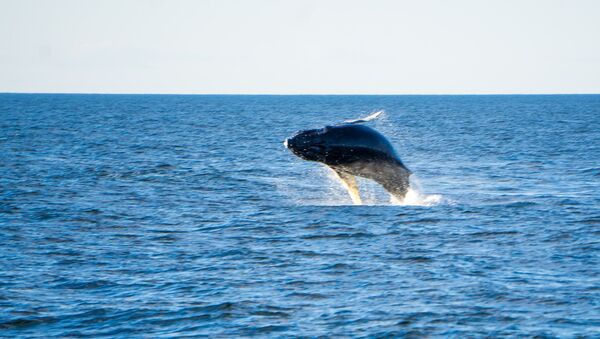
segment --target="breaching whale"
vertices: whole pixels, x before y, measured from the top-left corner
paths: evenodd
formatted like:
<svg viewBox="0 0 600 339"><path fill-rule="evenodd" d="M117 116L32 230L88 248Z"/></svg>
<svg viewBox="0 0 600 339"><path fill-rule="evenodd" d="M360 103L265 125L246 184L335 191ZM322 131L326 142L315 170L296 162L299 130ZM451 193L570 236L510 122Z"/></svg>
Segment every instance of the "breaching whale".
<svg viewBox="0 0 600 339"><path fill-rule="evenodd" d="M409 177L411 173L402 162L389 141L380 133L374 129L363 124L376 118L384 111L379 111L365 118L348 121L338 125L326 126L324 128L299 131L284 141L284 145L295 155L305 160L323 163L332 169L338 176L347 190L354 204L362 204L355 176L371 179L382 185L390 194L400 200L404 199L409 187Z"/></svg>

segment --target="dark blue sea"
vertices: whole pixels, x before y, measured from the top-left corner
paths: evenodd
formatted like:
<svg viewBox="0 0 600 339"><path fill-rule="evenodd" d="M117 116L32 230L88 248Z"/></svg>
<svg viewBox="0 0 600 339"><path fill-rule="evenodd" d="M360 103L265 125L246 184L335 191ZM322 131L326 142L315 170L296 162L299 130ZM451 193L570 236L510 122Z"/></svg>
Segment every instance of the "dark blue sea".
<svg viewBox="0 0 600 339"><path fill-rule="evenodd" d="M0 336L5 337L377 337L480 337L485 336L600 337L600 95L404 96L284 96L72 95L0 94ZM369 124L388 137L408 168L414 173L411 197L402 203L392 203L383 188L365 179L359 181L365 205L356 206L326 167L296 158L281 143L296 130L321 127L364 116L382 108L386 113Z"/></svg>

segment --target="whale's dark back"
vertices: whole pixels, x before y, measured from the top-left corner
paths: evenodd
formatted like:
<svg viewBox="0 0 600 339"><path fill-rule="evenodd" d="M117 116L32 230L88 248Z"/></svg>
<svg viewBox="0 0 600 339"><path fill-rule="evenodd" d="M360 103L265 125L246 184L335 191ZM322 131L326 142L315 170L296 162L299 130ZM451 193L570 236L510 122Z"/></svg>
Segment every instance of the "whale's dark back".
<svg viewBox="0 0 600 339"><path fill-rule="evenodd" d="M343 125L327 126L320 129L306 130L298 132L292 137L287 140L289 148L297 155L307 160L321 162L331 166L345 165L361 161L382 161L391 162L404 167L399 157L391 144L381 133L370 127L360 124L341 124Z"/></svg>
<svg viewBox="0 0 600 339"><path fill-rule="evenodd" d="M390 142L380 133L374 129L365 125L357 124L343 124L345 125L329 126L324 128L328 144L333 148L338 148L348 150L352 150L355 152L367 152L375 156L382 157L386 157L400 161L399 157Z"/></svg>

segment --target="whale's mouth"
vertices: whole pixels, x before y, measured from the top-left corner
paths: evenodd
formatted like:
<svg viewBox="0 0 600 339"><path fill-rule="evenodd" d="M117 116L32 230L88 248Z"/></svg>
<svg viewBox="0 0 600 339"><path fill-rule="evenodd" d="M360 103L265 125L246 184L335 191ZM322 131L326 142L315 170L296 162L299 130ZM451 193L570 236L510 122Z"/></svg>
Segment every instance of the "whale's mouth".
<svg viewBox="0 0 600 339"><path fill-rule="evenodd" d="M302 150L305 154L310 155L315 155L323 153L324 149L324 147L320 145L312 145L307 147Z"/></svg>
<svg viewBox="0 0 600 339"><path fill-rule="evenodd" d="M324 161L324 147L319 145L308 145L301 148L296 149L292 149L292 152L299 157L305 160L312 161Z"/></svg>
<svg viewBox="0 0 600 339"><path fill-rule="evenodd" d="M296 147L289 147L290 151L297 156L303 159L308 160L314 160L318 159L323 152L323 147L315 145L306 145L308 146Z"/></svg>

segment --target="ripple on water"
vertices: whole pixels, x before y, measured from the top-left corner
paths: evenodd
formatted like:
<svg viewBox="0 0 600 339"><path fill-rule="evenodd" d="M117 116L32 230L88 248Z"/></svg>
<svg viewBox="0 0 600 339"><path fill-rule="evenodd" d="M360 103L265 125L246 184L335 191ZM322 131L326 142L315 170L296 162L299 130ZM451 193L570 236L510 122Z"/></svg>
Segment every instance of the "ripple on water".
<svg viewBox="0 0 600 339"><path fill-rule="evenodd" d="M597 160L600 156L600 96L160 96L20 95L0 94L0 336L6 337L412 337L593 337L598 332L600 203ZM410 196L403 202L393 202L382 188L366 179L359 182L366 206L353 206L346 190L321 166L295 158L280 143L295 130L334 123L374 110L385 107L387 113L371 124L391 141L413 173Z"/></svg>

